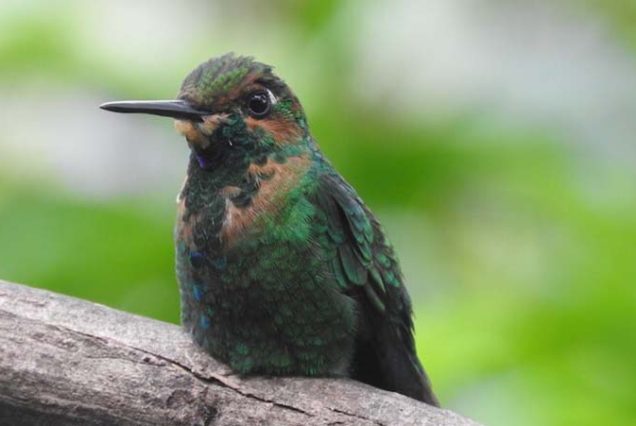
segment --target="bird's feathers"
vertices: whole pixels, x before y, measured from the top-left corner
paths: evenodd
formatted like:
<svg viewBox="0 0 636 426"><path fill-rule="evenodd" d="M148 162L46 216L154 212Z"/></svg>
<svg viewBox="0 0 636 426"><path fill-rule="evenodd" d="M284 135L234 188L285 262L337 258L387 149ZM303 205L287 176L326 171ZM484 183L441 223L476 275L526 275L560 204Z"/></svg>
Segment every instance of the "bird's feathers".
<svg viewBox="0 0 636 426"><path fill-rule="evenodd" d="M356 352L354 358L352 376L361 380L386 389L402 393L434 405L438 405L425 373L416 355L413 334L412 314L410 300L402 282L402 276L392 248L386 239L379 223L357 195L352 187L325 162L326 171L320 176L314 199L318 208L327 222L326 231L336 254L331 258L330 267L342 291L354 297L359 304L360 326L358 331Z"/></svg>

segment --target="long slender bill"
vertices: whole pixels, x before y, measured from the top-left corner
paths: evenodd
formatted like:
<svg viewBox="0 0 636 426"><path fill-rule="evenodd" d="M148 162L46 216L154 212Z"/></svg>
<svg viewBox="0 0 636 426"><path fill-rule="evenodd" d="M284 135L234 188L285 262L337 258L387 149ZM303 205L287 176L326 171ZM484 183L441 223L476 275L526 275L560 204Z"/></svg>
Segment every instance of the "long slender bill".
<svg viewBox="0 0 636 426"><path fill-rule="evenodd" d="M123 113L139 113L198 121L202 121L202 117L208 115L213 114L209 111L200 110L194 108L186 102L182 100L159 100L155 101L124 101L110 102L100 105L100 108L109 111Z"/></svg>

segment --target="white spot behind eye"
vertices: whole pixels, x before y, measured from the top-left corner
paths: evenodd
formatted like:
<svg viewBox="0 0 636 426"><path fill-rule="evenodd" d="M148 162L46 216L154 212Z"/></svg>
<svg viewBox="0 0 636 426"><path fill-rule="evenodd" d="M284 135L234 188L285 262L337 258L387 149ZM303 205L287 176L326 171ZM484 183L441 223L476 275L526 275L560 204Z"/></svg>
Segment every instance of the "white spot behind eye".
<svg viewBox="0 0 636 426"><path fill-rule="evenodd" d="M268 89L266 89L266 91L269 97L271 104L274 105L277 103L277 99L272 92Z"/></svg>

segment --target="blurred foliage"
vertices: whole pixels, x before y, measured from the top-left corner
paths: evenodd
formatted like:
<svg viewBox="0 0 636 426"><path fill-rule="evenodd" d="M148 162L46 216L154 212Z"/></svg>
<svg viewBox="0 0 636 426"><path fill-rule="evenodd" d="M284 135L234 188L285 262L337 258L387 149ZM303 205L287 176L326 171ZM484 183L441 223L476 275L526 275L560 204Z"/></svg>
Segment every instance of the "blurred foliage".
<svg viewBox="0 0 636 426"><path fill-rule="evenodd" d="M634 24L636 21L636 2L632 0L593 0L585 3L573 2L584 8L584 10L589 11L590 7L595 11L605 15L610 25L614 30L632 49L636 50L636 27Z"/></svg>
<svg viewBox="0 0 636 426"><path fill-rule="evenodd" d="M302 82L298 91L308 111L310 123L325 152L373 209L379 212L405 266L406 279L414 299L418 349L444 404L492 425L632 424L636 419L636 362L635 294L631 287L636 273L636 200L630 172L605 168L591 157L581 162L581 150L540 129L503 128L486 115L469 113L430 123L403 122L385 115L381 105L367 106L351 95L350 82L342 73L350 60L342 26L332 24L342 12L340 1L281 2L276 20L315 44L309 49L321 71L309 72L313 84ZM178 294L173 271L172 224L173 200L117 197L100 201L78 197L57 186L22 178L18 171L4 170L0 180L0 278L47 288L163 320L178 322ZM126 97L148 97L175 90L176 83L205 49L195 46L162 70L152 71L121 66L95 52L80 48L73 36L80 17L43 5L44 10L0 20L0 85L29 84L32 80ZM630 38L633 30L628 24L633 2L592 2L614 20L621 32Z"/></svg>
<svg viewBox="0 0 636 426"><path fill-rule="evenodd" d="M172 241L169 229L173 213L159 215L139 206L137 202L92 203L55 192L50 188L46 192L34 187L16 184L0 188L0 221L2 228L0 235L0 274L3 278L32 284L150 316L178 323L178 298L174 281Z"/></svg>

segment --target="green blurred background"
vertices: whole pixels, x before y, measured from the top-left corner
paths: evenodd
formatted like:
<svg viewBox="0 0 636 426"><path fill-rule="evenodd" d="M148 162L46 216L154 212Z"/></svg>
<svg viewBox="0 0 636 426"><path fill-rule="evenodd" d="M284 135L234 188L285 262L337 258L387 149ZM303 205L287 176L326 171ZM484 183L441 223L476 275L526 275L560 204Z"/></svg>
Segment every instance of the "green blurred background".
<svg viewBox="0 0 636 426"><path fill-rule="evenodd" d="M636 206L636 4L630 0L576 2L472 0L296 1L22 1L2 0L0 10L0 278L54 290L167 321L178 322L178 295L173 271L172 226L175 199L185 168L188 150L167 119L107 114L96 107L108 100L172 98L187 72L205 59L231 50L273 64L303 101L313 132L330 158L382 220L398 252L415 308L418 351L445 406L490 425L624 425L636 423Z"/></svg>

